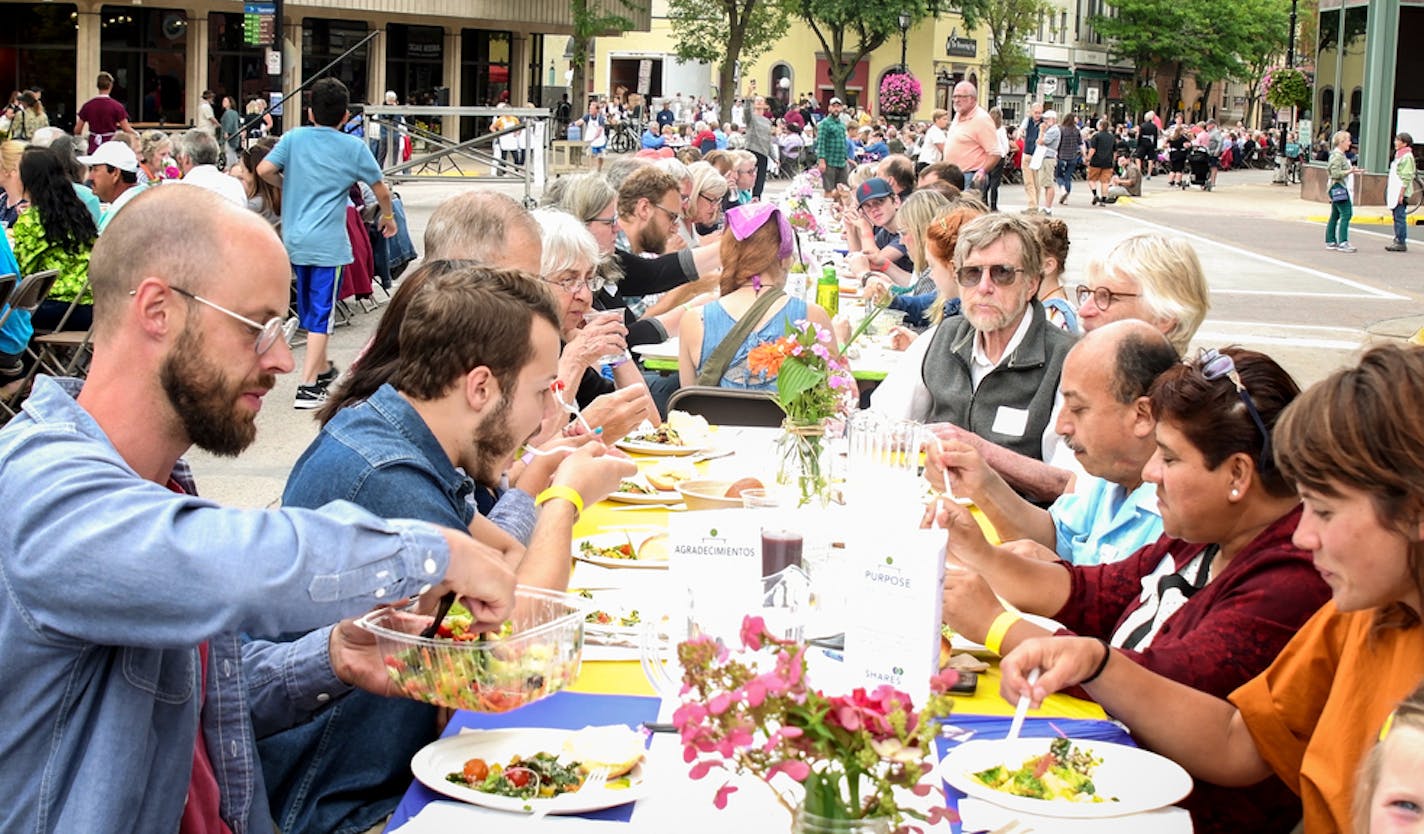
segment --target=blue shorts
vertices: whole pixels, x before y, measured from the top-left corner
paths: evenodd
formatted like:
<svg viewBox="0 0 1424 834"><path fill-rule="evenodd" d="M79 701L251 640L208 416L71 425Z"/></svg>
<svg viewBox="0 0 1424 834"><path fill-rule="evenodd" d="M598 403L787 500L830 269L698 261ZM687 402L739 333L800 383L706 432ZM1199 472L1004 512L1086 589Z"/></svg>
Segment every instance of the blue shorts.
<svg viewBox="0 0 1424 834"><path fill-rule="evenodd" d="M296 278L296 304L301 328L311 333L330 334L333 311L340 285L340 278L344 266L318 266L292 264Z"/></svg>
<svg viewBox="0 0 1424 834"><path fill-rule="evenodd" d="M591 145L589 149L591 155L598 156L603 154L606 146L593 146Z"/></svg>

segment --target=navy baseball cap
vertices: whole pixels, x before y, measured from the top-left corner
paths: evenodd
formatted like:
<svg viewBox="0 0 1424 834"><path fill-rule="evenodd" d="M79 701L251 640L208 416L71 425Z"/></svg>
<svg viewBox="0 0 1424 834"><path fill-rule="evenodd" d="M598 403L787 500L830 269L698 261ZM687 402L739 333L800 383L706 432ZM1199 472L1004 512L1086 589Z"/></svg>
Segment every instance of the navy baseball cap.
<svg viewBox="0 0 1424 834"><path fill-rule="evenodd" d="M856 190L857 205L863 204L869 200L894 196L887 179L876 177L865 180Z"/></svg>

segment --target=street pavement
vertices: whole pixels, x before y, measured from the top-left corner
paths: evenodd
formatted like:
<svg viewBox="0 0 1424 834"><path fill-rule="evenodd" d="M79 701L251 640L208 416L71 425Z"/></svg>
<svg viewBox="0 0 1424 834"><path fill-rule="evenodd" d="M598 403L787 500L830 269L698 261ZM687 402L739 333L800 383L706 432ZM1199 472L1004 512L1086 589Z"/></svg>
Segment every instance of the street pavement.
<svg viewBox="0 0 1424 834"><path fill-rule="evenodd" d="M1168 189L1163 175L1145 182L1142 197L1094 208L1086 183L1076 181L1067 205L1054 206L1054 213L1069 224L1072 244L1068 259L1066 284L1081 282L1087 262L1127 235L1146 230L1187 237L1197 251L1211 287L1212 309L1194 341L1194 348L1234 344L1269 353L1305 386L1322 378L1376 341L1407 338L1424 324L1424 274L1418 259L1424 256L1424 239L1404 254L1383 251L1392 237L1389 226L1355 225L1350 232L1358 254L1326 251L1321 217L1329 207L1300 200L1298 188L1272 185L1270 171L1223 172L1214 191ZM258 440L237 459L220 459L195 449L189 456L202 494L227 505L259 507L277 503L290 468L318 431L311 412L292 409L296 378L289 373L267 397L258 421ZM522 186L507 184L479 185L406 183L399 188L418 250L428 217L441 200L466 187L494 188L522 198ZM351 363L373 332L383 306L371 313L356 310L353 324L335 329L330 344L331 357L343 368ZM1000 209L1018 211L1026 204L1022 186L1006 185L1001 190ZM786 183L773 181L767 193L774 197ZM1424 227L1410 231L1424 238Z"/></svg>

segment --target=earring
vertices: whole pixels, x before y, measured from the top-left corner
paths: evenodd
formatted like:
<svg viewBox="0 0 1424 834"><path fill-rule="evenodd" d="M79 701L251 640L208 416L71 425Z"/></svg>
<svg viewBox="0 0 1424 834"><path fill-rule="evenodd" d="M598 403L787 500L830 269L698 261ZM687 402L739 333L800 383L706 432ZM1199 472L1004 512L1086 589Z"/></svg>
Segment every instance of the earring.
<svg viewBox="0 0 1424 834"><path fill-rule="evenodd" d="M1238 498L1240 494L1238 489L1232 489L1229 495L1233 498Z"/></svg>

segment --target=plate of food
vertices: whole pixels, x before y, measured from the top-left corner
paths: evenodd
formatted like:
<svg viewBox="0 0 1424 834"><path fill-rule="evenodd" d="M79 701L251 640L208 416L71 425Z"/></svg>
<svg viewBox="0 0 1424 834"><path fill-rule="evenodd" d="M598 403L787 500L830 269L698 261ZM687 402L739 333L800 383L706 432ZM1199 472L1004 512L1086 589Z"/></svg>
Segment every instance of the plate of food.
<svg viewBox="0 0 1424 834"><path fill-rule="evenodd" d="M627 528L620 530L612 530L579 539L573 542L573 555L575 559L597 565L614 568L667 568L669 545L666 531L654 529Z"/></svg>
<svg viewBox="0 0 1424 834"><path fill-rule="evenodd" d="M658 489L652 486L643 476L621 480L618 489L608 496L608 500L619 503L644 505L671 504L679 503L682 499L681 495L676 490L668 491Z"/></svg>
<svg viewBox="0 0 1424 834"><path fill-rule="evenodd" d="M633 802L646 794L643 770L644 736L625 725L587 727L578 731L542 728L515 728L466 732L433 742L420 750L411 761L412 772L419 781L437 793L475 805L503 811L532 812L546 808L550 814L580 814ZM586 796L579 795L589 772L599 768L608 768L608 782L603 788L590 789Z"/></svg>
<svg viewBox="0 0 1424 834"><path fill-rule="evenodd" d="M574 589L569 592L589 601L584 625L585 643L589 645L631 647L639 647L646 618L658 616L643 610L627 589Z"/></svg>
<svg viewBox="0 0 1424 834"><path fill-rule="evenodd" d="M704 450L709 440L710 428L704 418L679 411L672 411L662 425L655 428L647 423L617 442L617 447L628 452L653 456L677 456L692 455Z"/></svg>
<svg viewBox="0 0 1424 834"><path fill-rule="evenodd" d="M1179 764L1150 751L1103 741L1060 738L1021 738L1012 740L972 740L955 747L940 763L940 776L946 783L971 796L1014 811L1053 817L1086 818L1114 817L1143 812L1171 805L1192 792L1192 778Z"/></svg>

